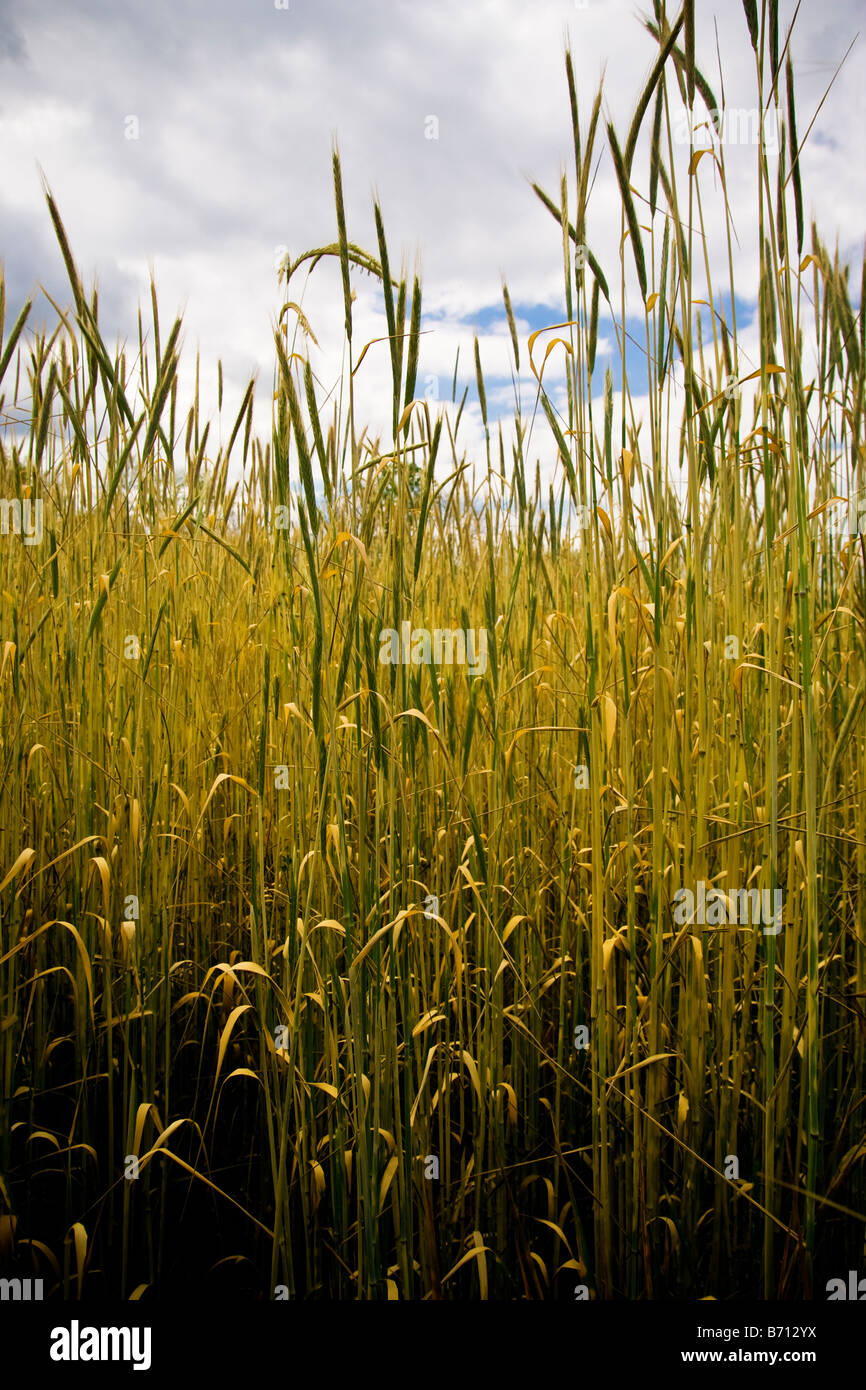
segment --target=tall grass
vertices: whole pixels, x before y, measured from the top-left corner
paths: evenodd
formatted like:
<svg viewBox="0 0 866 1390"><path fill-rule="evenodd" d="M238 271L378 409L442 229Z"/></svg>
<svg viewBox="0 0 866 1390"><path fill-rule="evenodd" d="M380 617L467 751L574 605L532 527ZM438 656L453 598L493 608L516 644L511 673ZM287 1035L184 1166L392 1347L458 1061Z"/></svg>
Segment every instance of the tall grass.
<svg viewBox="0 0 866 1390"><path fill-rule="evenodd" d="M831 527L833 498L863 490L864 329L845 268L804 221L792 71L775 4L744 4L760 109L779 113L780 149L754 148L761 284L738 285L724 141L704 156L676 147L673 98L678 89L698 120L717 103L695 60L692 4L673 22L655 5L657 58L624 142L601 118L602 90L584 110L566 54L575 168L554 193L535 188L562 234L565 324L521 342L507 288L502 289L517 375L531 362L538 388L531 418L516 394L512 454L489 414L477 341L474 378L488 443L484 460L467 459L459 438L466 398L439 412L416 400L422 288L394 275L378 205L374 254L350 241L334 153L337 239L285 265L270 441L254 436L252 382L224 441L178 400L179 321L166 334L154 296L134 354L107 348L50 193L47 200L74 297L52 332L28 330L30 303L0 342L0 493L44 504L43 544L2 537L0 672L0 1246L5 1274L41 1274L61 1297L157 1296L231 1287L259 1297L454 1298L823 1296L824 1282L863 1259L866 879L864 538ZM352 281L360 267L382 286L393 384L390 439L371 442L355 417L353 380L365 353L352 334ZM342 392L324 413L295 286L309 268L340 263L348 365ZM722 890L783 889L782 932L676 922L674 894L701 881ZM380 663L380 631L413 626L488 629L488 668ZM622 255L593 248L589 206L593 164L606 145L622 197ZM736 313L750 299L760 306L760 361L745 360ZM727 229L728 281L714 284L704 231L710 221ZM621 360L621 396L595 360L608 314ZM546 496L533 450L545 430L559 455ZM545 389L548 349L566 360L566 402ZM625 345L642 319L642 376ZM648 183L634 162L649 137Z"/></svg>

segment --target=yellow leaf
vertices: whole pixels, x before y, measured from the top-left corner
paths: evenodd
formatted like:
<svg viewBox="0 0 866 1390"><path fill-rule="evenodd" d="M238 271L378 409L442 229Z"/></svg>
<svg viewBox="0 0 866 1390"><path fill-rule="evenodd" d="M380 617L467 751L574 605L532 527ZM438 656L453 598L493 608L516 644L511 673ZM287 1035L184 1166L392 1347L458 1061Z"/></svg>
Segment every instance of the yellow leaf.
<svg viewBox="0 0 866 1390"><path fill-rule="evenodd" d="M429 719L422 711L416 708L410 708L400 712L394 716L395 719L405 717L414 717L418 719L432 732L438 735L438 732Z"/></svg>
<svg viewBox="0 0 866 1390"><path fill-rule="evenodd" d="M309 929L310 932L325 928L336 932L340 935L345 937L345 928L337 921L333 919L324 919Z"/></svg>
<svg viewBox="0 0 866 1390"><path fill-rule="evenodd" d="M608 534L609 539L613 544L613 531L610 519L604 509L599 506L596 509L596 513L602 522Z"/></svg>
<svg viewBox="0 0 866 1390"><path fill-rule="evenodd" d="M90 864L95 865L100 876L103 893L103 897L106 907L106 916L108 913L108 906L110 891L110 869L107 860L102 856L97 856L90 859Z"/></svg>
<svg viewBox="0 0 866 1390"><path fill-rule="evenodd" d="M436 1023L445 1019L446 1015L430 1009L415 1026L412 1031L413 1038L418 1036L427 1029Z"/></svg>
<svg viewBox="0 0 866 1390"><path fill-rule="evenodd" d="M27 1138L27 1144L37 1139L43 1139L49 1142L55 1149L59 1151L60 1145L56 1137L48 1132L43 1130L37 1130L30 1133Z"/></svg>
<svg viewBox="0 0 866 1390"><path fill-rule="evenodd" d="M663 1060L671 1059L676 1057L677 1053L657 1053L631 1066L618 1070L615 1074L608 1078L609 1084L623 1076L654 1063Z"/></svg>
<svg viewBox="0 0 866 1390"><path fill-rule="evenodd" d="M35 743L29 751L26 762L25 775L29 775L32 760L35 753L40 750L48 752L45 746L40 743Z"/></svg>
<svg viewBox="0 0 866 1390"><path fill-rule="evenodd" d="M252 1009L252 1005L245 1004L236 1006L231 1012L224 1027L219 1043L216 1074L218 1078L221 1069L225 1054L235 1022L243 1013Z"/></svg>
<svg viewBox="0 0 866 1390"><path fill-rule="evenodd" d="M646 299L646 309L647 313L651 312L659 298L659 292L654 292Z"/></svg>
<svg viewBox="0 0 866 1390"><path fill-rule="evenodd" d="M480 1232L475 1231L473 1235L474 1247L463 1255L441 1280L442 1285L449 1279L466 1263L471 1259L477 1259L479 1263L479 1279L481 1287L481 1298L487 1300L487 1282L486 1251L490 1248L483 1245Z"/></svg>
<svg viewBox="0 0 866 1390"><path fill-rule="evenodd" d="M497 1091L504 1090L506 1094L508 1102L508 1122L513 1125L517 1123L518 1115L517 1097L513 1087L508 1082L503 1082L497 1087Z"/></svg>
<svg viewBox="0 0 866 1390"><path fill-rule="evenodd" d="M747 382L759 378L763 372L770 374L784 374L785 368L776 364L769 363L764 368L760 368L744 377L738 378L738 384L742 385ZM764 433L760 430L755 433Z"/></svg>
<svg viewBox="0 0 866 1390"><path fill-rule="evenodd" d="M689 1102L687 1097L684 1092L681 1092L678 1099L677 1120L677 1127L681 1132L684 1127L687 1119L689 1109Z"/></svg>
<svg viewBox="0 0 866 1390"><path fill-rule="evenodd" d="M375 344L381 342L388 341L388 336L375 338L365 344L360 354L352 373L353 378L358 371L369 348ZM413 402L407 407L407 411L411 409ZM402 427L402 419L399 426Z"/></svg>
<svg viewBox="0 0 866 1390"><path fill-rule="evenodd" d="M357 537L346 531L340 531L337 536L329 552L325 564L329 561L337 547L348 542L355 546L365 565L368 563L368 555L366 549L361 541Z"/></svg>
<svg viewBox="0 0 866 1390"><path fill-rule="evenodd" d="M664 569L669 559L670 559L677 547L683 544L683 538L680 536L668 547L662 560L659 567L660 570Z"/></svg>
<svg viewBox="0 0 866 1390"><path fill-rule="evenodd" d="M401 433L411 414L414 407L418 402L413 399L405 408L398 423L397 430L398 435Z"/></svg>
<svg viewBox="0 0 866 1390"><path fill-rule="evenodd" d="M22 872L36 855L35 849L28 847L21 851L17 858L0 885L0 892L21 872Z"/></svg>
<svg viewBox="0 0 866 1390"><path fill-rule="evenodd" d="M615 588L610 594L607 605L607 614L609 634L609 642L612 648L616 646L617 636L616 609L618 595L620 591L619 588Z"/></svg>
<svg viewBox="0 0 866 1390"><path fill-rule="evenodd" d="M140 1157L140 1147L145 1123L148 1116L152 1112L158 1135L162 1132L162 1127L156 1107L151 1102L141 1102L137 1108L136 1119L131 1154Z"/></svg>
<svg viewBox="0 0 866 1390"><path fill-rule="evenodd" d="M603 970L606 973L613 951L617 946L619 939L616 935L605 940L602 944Z"/></svg>
<svg viewBox="0 0 866 1390"><path fill-rule="evenodd" d="M325 1175L321 1165L315 1158L311 1163L311 1167L315 1186L315 1190L313 1195L314 1201L314 1207L317 1208L325 1190Z"/></svg>
<svg viewBox="0 0 866 1390"><path fill-rule="evenodd" d="M257 975L269 981L270 977L262 967L251 961L243 961L232 965L231 969L235 972L241 971Z"/></svg>
<svg viewBox="0 0 866 1390"><path fill-rule="evenodd" d="M372 949L376 943L380 938L393 928L393 923L386 923L383 927L379 928L375 934L367 941L362 949L355 958L350 967L350 977L353 976L357 969Z"/></svg>
<svg viewBox="0 0 866 1390"><path fill-rule="evenodd" d="M531 919L524 914L517 914L510 918L504 930L502 938L503 946L512 933L522 921L528 921Z"/></svg>
<svg viewBox="0 0 866 1390"><path fill-rule="evenodd" d="M330 1083L320 1082L312 1082L311 1085L327 1094L327 1095L333 1099L337 1099L339 1094L337 1088Z"/></svg>
<svg viewBox="0 0 866 1390"><path fill-rule="evenodd" d="M394 1176L397 1170L399 1162L399 1157L395 1154L389 1160L384 1173L380 1189L379 1212L381 1214L383 1210L386 1196Z"/></svg>
<svg viewBox="0 0 866 1390"><path fill-rule="evenodd" d="M254 789L243 778L236 775L223 772L217 775L206 799L201 813L202 817L210 801L214 795L219 785L226 780L239 784L252 794L257 795Z"/></svg>
<svg viewBox="0 0 866 1390"><path fill-rule="evenodd" d="M476 1064L474 1060L468 1052L464 1050L462 1054L471 1078L479 1103L481 1100L481 1088Z"/></svg>
<svg viewBox="0 0 866 1390"><path fill-rule="evenodd" d="M227 1081L235 1077L248 1077L262 1084L261 1078L256 1072L249 1068L245 1067L238 1067L228 1074L224 1081Z"/></svg>
<svg viewBox="0 0 866 1390"><path fill-rule="evenodd" d="M808 878L808 871L804 851L804 844L802 839L798 838L795 842L794 849L795 855L802 870L805 878Z"/></svg>
<svg viewBox="0 0 866 1390"><path fill-rule="evenodd" d="M485 1249L482 1236L480 1232L476 1230L473 1234L473 1240L477 1254L480 1290L480 1295L481 1299L486 1301L488 1296L488 1287L487 1270Z"/></svg>
<svg viewBox="0 0 866 1390"><path fill-rule="evenodd" d="M538 337L543 333L561 328L576 326L580 326L574 321L566 321L566 322L550 325L535 331L529 336L528 343L528 349L531 369L536 378L540 383L540 376L534 364L532 355L534 345Z"/></svg>
<svg viewBox="0 0 866 1390"><path fill-rule="evenodd" d="M573 351L569 343L562 338L558 337L552 340L547 346L543 360L540 374L536 373L537 377L540 382L548 358L556 345L561 344L569 355L573 357Z"/></svg>
<svg viewBox="0 0 866 1390"><path fill-rule="evenodd" d="M561 1228L554 1221L541 1218L534 1218L541 1224L545 1225L554 1231L565 1246L571 1256L571 1248L567 1238Z"/></svg>
<svg viewBox="0 0 866 1390"><path fill-rule="evenodd" d="M616 704L610 695L605 694L601 696L602 717L607 751L610 752L616 728L617 714Z"/></svg>
<svg viewBox="0 0 866 1390"><path fill-rule="evenodd" d="M22 936L13 948L0 959L0 965L29 946L35 938L56 925L64 927L70 934L75 942L79 955L87 987L89 1011L92 1023L93 1015L92 1001L93 997L92 972L89 957L84 943L78 931L73 924L61 919L53 919L45 923L29 936Z"/></svg>
<svg viewBox="0 0 866 1390"><path fill-rule="evenodd" d="M72 1235L75 1250L77 1277L77 1288L79 1300L82 1296L84 1271L86 1259L87 1245L87 1231L81 1222L75 1222L67 1235L67 1241Z"/></svg>
<svg viewBox="0 0 866 1390"><path fill-rule="evenodd" d="M295 702L290 702L283 705L283 717L284 721L287 725L290 717L297 719L309 729L313 727L311 721L303 715Z"/></svg>

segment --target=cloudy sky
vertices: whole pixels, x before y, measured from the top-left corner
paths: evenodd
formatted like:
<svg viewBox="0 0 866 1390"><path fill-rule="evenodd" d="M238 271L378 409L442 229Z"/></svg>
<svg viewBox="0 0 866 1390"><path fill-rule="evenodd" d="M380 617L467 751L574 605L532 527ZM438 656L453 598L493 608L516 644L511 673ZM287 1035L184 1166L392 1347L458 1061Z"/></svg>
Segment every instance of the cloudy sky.
<svg viewBox="0 0 866 1390"><path fill-rule="evenodd" d="M66 303L70 297L42 192L40 169L55 196L85 281L97 277L106 338L136 341L137 304L146 304L151 269L156 279L164 331L182 310L186 388L199 350L205 408L215 401L217 357L226 371L222 431L227 434L250 374L257 372L257 425L268 426L273 374L273 327L285 296L274 269L281 248L297 254L335 239L331 154L334 139L341 150L349 238L375 252L372 191L381 199L393 267L423 272L425 330L417 394L448 396L459 344L458 392L471 383L464 445L481 438L474 393L473 336L478 333L492 416L509 413L513 400L500 282L508 282L524 347L529 331L564 317L560 233L528 185L531 178L555 194L563 166L573 172L563 45L570 35L584 128L600 77L605 71L605 114L624 134L657 48L641 22L651 0L475 0L154 0L138 5L109 0L0 0L0 246L11 312L40 285ZM864 237L866 72L861 0L803 0L791 44L802 137L852 39L854 46L818 114L802 160L806 213L858 272ZM697 64L728 109L754 106L754 67L740 0L698 0ZM310 354L323 394L337 381L343 318L339 268L332 260L294 284L322 347ZM754 149L727 151L729 186L738 236L735 270L746 330L755 295ZM607 152L597 167L587 239L616 283L621 206ZM387 345L370 349L358 379L362 416L384 432L390 411ZM356 274L356 344L386 331L375 283ZM646 153L639 150L632 181L645 187ZM600 346L601 371L617 344L608 331ZM34 318L50 322L50 305L39 295ZM524 400L533 401L532 378L523 370ZM794 9L782 0L785 30Z"/></svg>

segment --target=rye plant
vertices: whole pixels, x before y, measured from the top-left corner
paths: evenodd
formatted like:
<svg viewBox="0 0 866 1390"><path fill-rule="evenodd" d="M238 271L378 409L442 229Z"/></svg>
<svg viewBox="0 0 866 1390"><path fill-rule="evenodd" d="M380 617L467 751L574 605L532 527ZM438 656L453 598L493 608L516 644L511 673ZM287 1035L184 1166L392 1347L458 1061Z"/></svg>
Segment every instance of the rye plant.
<svg viewBox="0 0 866 1390"><path fill-rule="evenodd" d="M415 396L422 342L422 286L390 258L379 204L373 252L349 239L338 150L333 157L337 237L282 265L270 438L253 432L254 384L215 430L179 394L180 320L165 331L154 293L131 346L108 347L49 190L46 200L73 294L50 329L33 327L29 300L8 329L0 281L0 495L42 504L43 542L28 546L10 523L0 541L0 1262L61 1296L164 1297L195 1282L271 1298L822 1297L826 1280L863 1260L866 955L865 537L832 521L864 489L862 288L807 221L790 41L772 1L743 3L743 50L754 66L757 141L747 149L726 146L715 91L696 62L693 1L672 17L661 0L645 27L656 50L628 131L604 120L604 92L578 93L570 51L564 55L574 159L555 190L533 187L562 239L563 320L523 340L507 285L502 290L516 386L512 421L491 418L477 339L469 384L441 408ZM342 289L346 365L336 392L324 393L312 368L317 339L302 307L304 277L333 269ZM486 629L487 667L379 661L381 631ZM782 891L783 931L674 918L678 892L701 883L724 895ZM726 180L730 160L753 159L759 282L743 284ZM354 387L368 351L389 353L393 391L386 438L372 438L357 418ZM594 243L590 202L598 158L608 159L622 203L619 251ZM363 271L381 292L387 336L370 345L353 338L353 285ZM467 457L460 428L473 389L486 435L483 458ZM747 357L743 316L756 304L759 356ZM617 376L598 359L605 333L616 341ZM549 385L553 354L565 364L564 391ZM724 229L722 279L708 229ZM684 104L692 140L675 138Z"/></svg>

